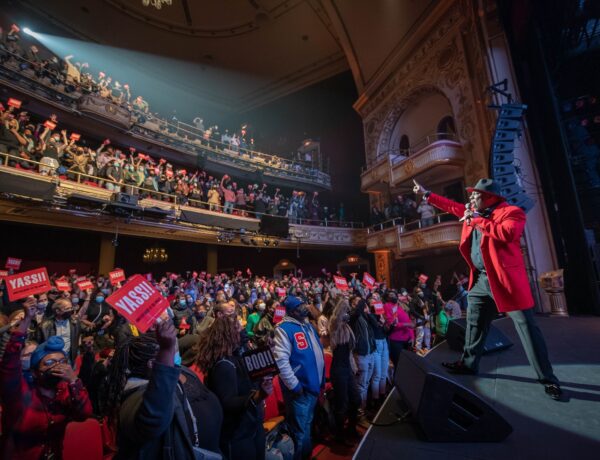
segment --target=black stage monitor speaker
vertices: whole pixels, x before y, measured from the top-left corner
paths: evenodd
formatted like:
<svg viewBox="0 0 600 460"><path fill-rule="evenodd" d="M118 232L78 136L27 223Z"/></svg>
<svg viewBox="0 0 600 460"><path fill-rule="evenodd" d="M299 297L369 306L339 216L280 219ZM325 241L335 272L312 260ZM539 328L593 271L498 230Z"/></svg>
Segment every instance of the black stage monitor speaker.
<svg viewBox="0 0 600 460"><path fill-rule="evenodd" d="M119 192L112 193L111 200L113 202L133 206L138 206L138 196L136 195Z"/></svg>
<svg viewBox="0 0 600 460"><path fill-rule="evenodd" d="M53 199L56 189L56 184L53 182L48 182L44 180L40 180L0 171L0 192L48 201Z"/></svg>
<svg viewBox="0 0 600 460"><path fill-rule="evenodd" d="M67 204L71 206L83 208L101 209L105 205L109 203L107 200L102 199L80 194L72 194L67 197Z"/></svg>
<svg viewBox="0 0 600 460"><path fill-rule="evenodd" d="M462 352L464 347L465 339L466 320L461 318L452 320L449 323L446 338L451 349ZM485 354L506 349L512 346L514 344L498 329L492 323L489 330L483 352Z"/></svg>
<svg viewBox="0 0 600 460"><path fill-rule="evenodd" d="M403 350L398 360L395 375L395 385L401 397L424 433L427 440L435 442L501 442L512 432L512 426L492 407L473 392L457 383L442 370L414 353Z"/></svg>
<svg viewBox="0 0 600 460"><path fill-rule="evenodd" d="M263 214L260 219L259 232L267 235L274 236L282 238L289 238L289 222L287 218Z"/></svg>

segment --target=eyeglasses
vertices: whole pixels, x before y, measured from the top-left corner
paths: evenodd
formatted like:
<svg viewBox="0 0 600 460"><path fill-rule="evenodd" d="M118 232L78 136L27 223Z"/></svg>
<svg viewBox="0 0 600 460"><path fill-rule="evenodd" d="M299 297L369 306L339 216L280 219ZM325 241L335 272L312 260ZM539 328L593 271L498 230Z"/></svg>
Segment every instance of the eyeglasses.
<svg viewBox="0 0 600 460"><path fill-rule="evenodd" d="M57 364L65 364L68 362L67 358L63 358L59 359L50 359L43 361L44 366L49 367L51 367Z"/></svg>

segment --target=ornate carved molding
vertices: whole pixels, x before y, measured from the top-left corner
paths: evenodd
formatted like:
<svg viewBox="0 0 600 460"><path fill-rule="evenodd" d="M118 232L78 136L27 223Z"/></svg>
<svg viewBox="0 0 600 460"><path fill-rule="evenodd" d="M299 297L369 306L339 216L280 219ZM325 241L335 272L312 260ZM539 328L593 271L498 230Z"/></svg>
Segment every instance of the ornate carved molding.
<svg viewBox="0 0 600 460"><path fill-rule="evenodd" d="M398 244L398 253L400 257L408 255L415 252L426 251L433 249L449 247L457 247L459 242L462 229L462 223L458 222L447 222L425 228L404 233L399 233Z"/></svg>
<svg viewBox="0 0 600 460"><path fill-rule="evenodd" d="M483 157L487 151L482 138L480 103L478 87L483 84L487 85L488 79L479 72L475 77L483 79L475 83L472 79L465 48L475 46L470 43L465 47L463 33L472 34L472 29L465 25L474 22L469 7L457 0L449 9L443 20L433 26L428 39L410 55L377 92L369 97L363 105L357 108L364 121L366 157L368 163L380 153L395 148L390 145L391 133L400 116L413 101L425 94L435 92L443 94L450 102L458 131L458 136L468 164L465 171L468 181L473 181L475 177L486 175L485 161Z"/></svg>
<svg viewBox="0 0 600 460"><path fill-rule="evenodd" d="M405 159L401 159L392 165L390 182L392 186L397 186L404 182L408 181L419 174L432 168L439 165L456 165L462 168L464 164L464 157L461 145L455 142L449 141L438 141Z"/></svg>

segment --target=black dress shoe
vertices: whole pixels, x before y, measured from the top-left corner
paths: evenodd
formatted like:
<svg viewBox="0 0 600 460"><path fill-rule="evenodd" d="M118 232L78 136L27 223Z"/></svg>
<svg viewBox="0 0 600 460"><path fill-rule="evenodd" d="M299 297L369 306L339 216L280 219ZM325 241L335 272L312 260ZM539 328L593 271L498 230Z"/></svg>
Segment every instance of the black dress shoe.
<svg viewBox="0 0 600 460"><path fill-rule="evenodd" d="M546 384L544 385L545 389L545 393L549 395L553 400L560 400L563 393L559 385L553 383L551 384Z"/></svg>
<svg viewBox="0 0 600 460"><path fill-rule="evenodd" d="M448 369L451 373L455 374L470 375L475 375L476 373L474 370L466 366L463 361L459 360L459 361L447 363L449 362L442 363L442 367L443 366Z"/></svg>

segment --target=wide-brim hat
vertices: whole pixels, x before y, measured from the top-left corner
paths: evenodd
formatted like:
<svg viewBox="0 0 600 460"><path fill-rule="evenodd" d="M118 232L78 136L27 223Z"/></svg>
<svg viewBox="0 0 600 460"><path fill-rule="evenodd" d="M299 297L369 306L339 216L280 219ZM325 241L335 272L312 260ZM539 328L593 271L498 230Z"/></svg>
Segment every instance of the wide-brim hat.
<svg viewBox="0 0 600 460"><path fill-rule="evenodd" d="M475 191L489 195L494 196L502 200L507 200L501 195L501 191L499 186L493 179L487 178L483 178L478 181L474 187L467 187L466 189L469 194Z"/></svg>

